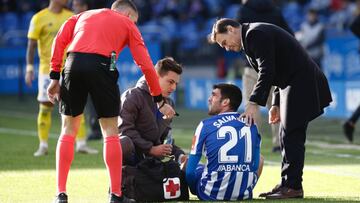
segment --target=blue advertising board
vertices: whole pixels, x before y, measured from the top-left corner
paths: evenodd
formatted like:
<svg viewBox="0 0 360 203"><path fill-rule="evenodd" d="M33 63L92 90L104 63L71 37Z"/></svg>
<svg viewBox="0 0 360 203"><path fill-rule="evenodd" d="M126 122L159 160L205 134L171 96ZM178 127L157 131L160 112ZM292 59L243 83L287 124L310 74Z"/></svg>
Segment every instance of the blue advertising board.
<svg viewBox="0 0 360 203"><path fill-rule="evenodd" d="M345 90L344 92L345 87L345 83L341 81L331 81L329 82L332 98L333 100L329 107L328 106L325 110L325 115L329 117L343 117L345 114Z"/></svg>
<svg viewBox="0 0 360 203"><path fill-rule="evenodd" d="M25 76L25 69L26 63L25 61L26 47L21 48L4 48L0 49L0 94L8 94L29 93L37 93L37 83L38 63L35 64L35 79L33 83L32 87L27 87L24 80ZM134 62L129 49L125 48L122 53L121 53L117 62L117 68L119 72L119 79L118 81L121 92L122 92L130 87L135 85L136 82L142 74L140 69ZM161 52L159 43L148 43L147 47L154 63L161 58ZM36 62L38 61L36 56Z"/></svg>
<svg viewBox="0 0 360 203"><path fill-rule="evenodd" d="M360 80L360 67L359 44L359 40L355 36L351 35L343 35L335 37L328 38L325 45L325 53L322 65L325 74L329 80L341 80L345 81L350 80Z"/></svg>
<svg viewBox="0 0 360 203"><path fill-rule="evenodd" d="M357 81L347 81L345 84L345 99L346 97L344 104L345 102L345 109L348 117L349 116L350 116L352 112L354 112L356 108L360 105L360 80L355 80Z"/></svg>
<svg viewBox="0 0 360 203"><path fill-rule="evenodd" d="M185 105L187 108L196 109L207 110L208 108L208 99L211 94L213 87L214 84L221 83L229 83L237 85L241 90L242 86L242 81L240 80L223 80L217 79L197 78L185 78L184 81ZM243 107L243 103L240 107L241 110Z"/></svg>

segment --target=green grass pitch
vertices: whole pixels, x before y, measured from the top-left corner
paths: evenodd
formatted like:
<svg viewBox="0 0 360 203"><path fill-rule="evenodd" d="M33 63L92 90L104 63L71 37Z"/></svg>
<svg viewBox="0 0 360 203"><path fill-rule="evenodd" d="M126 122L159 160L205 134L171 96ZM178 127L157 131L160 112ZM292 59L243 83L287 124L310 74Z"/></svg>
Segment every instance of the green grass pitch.
<svg viewBox="0 0 360 203"><path fill-rule="evenodd" d="M0 203L35 202L52 202L56 191L55 182L55 148L60 129L60 117L55 108L53 115L53 123L49 143L49 156L36 158L32 155L38 145L38 140L36 133L37 104L34 96L25 96L23 101L19 101L15 96L0 96ZM310 124L307 137L305 166L304 170L303 183L305 195L305 200L289 200L276 202L355 202L360 201L360 140L359 131L355 132L355 143L349 145L342 134L341 120L319 118ZM97 155L85 155L76 153L69 175L67 187L70 202L79 203L88 203L107 202L107 193L109 182L101 153ZM263 173L254 191L255 202L268 201L258 197L259 193L271 189L280 180L280 155L271 153L271 142L269 126L265 125L262 128L262 153L266 159ZM191 144L191 139L198 122L207 116L206 112L181 109L176 109L181 115L174 119L174 135L176 144L188 150ZM88 144L102 151L102 141L92 141ZM195 196L191 196L192 201L197 200ZM359 124L356 129L360 129Z"/></svg>

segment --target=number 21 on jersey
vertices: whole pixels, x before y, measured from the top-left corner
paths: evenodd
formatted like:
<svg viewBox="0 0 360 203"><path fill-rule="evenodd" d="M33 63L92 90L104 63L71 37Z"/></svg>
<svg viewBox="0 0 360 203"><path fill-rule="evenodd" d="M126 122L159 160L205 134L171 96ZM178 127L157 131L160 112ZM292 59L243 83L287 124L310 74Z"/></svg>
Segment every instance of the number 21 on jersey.
<svg viewBox="0 0 360 203"><path fill-rule="evenodd" d="M227 134L228 136L229 134L229 140L219 149L218 156L218 162L221 163L237 163L238 161L238 155L229 155L228 152L230 150L236 146L240 140L244 138L245 145L244 152L244 162L246 163L250 163L252 159L252 145L251 132L250 127L246 126L242 127L239 133L238 133L234 127L230 126L222 126L218 131L217 135L217 139L225 139Z"/></svg>

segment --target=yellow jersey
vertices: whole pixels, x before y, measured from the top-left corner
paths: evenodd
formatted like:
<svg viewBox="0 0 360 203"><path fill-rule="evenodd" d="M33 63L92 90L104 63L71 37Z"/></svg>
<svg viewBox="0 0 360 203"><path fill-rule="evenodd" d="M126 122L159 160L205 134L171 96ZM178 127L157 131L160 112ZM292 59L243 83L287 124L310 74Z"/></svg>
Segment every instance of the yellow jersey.
<svg viewBox="0 0 360 203"><path fill-rule="evenodd" d="M51 12L47 7L34 15L31 20L27 37L30 39L37 40L38 55L40 60L39 69L39 73L44 74L49 74L50 70L51 50L52 43L58 31L62 25L67 19L73 15L71 11L64 9L59 13L55 13Z"/></svg>

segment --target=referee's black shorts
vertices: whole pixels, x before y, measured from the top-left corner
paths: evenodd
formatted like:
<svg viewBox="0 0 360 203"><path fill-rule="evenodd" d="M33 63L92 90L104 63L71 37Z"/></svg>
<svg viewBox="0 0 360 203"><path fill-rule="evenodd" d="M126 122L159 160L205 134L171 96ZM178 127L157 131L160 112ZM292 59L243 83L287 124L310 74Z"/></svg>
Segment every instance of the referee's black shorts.
<svg viewBox="0 0 360 203"><path fill-rule="evenodd" d="M82 114L87 100L88 94L90 94L92 100L96 111L99 118L117 117L119 114L120 94L117 82L119 75L117 69L110 71L110 58L95 54L73 52L68 54L62 74L60 94L60 113L65 115L76 116Z"/></svg>

